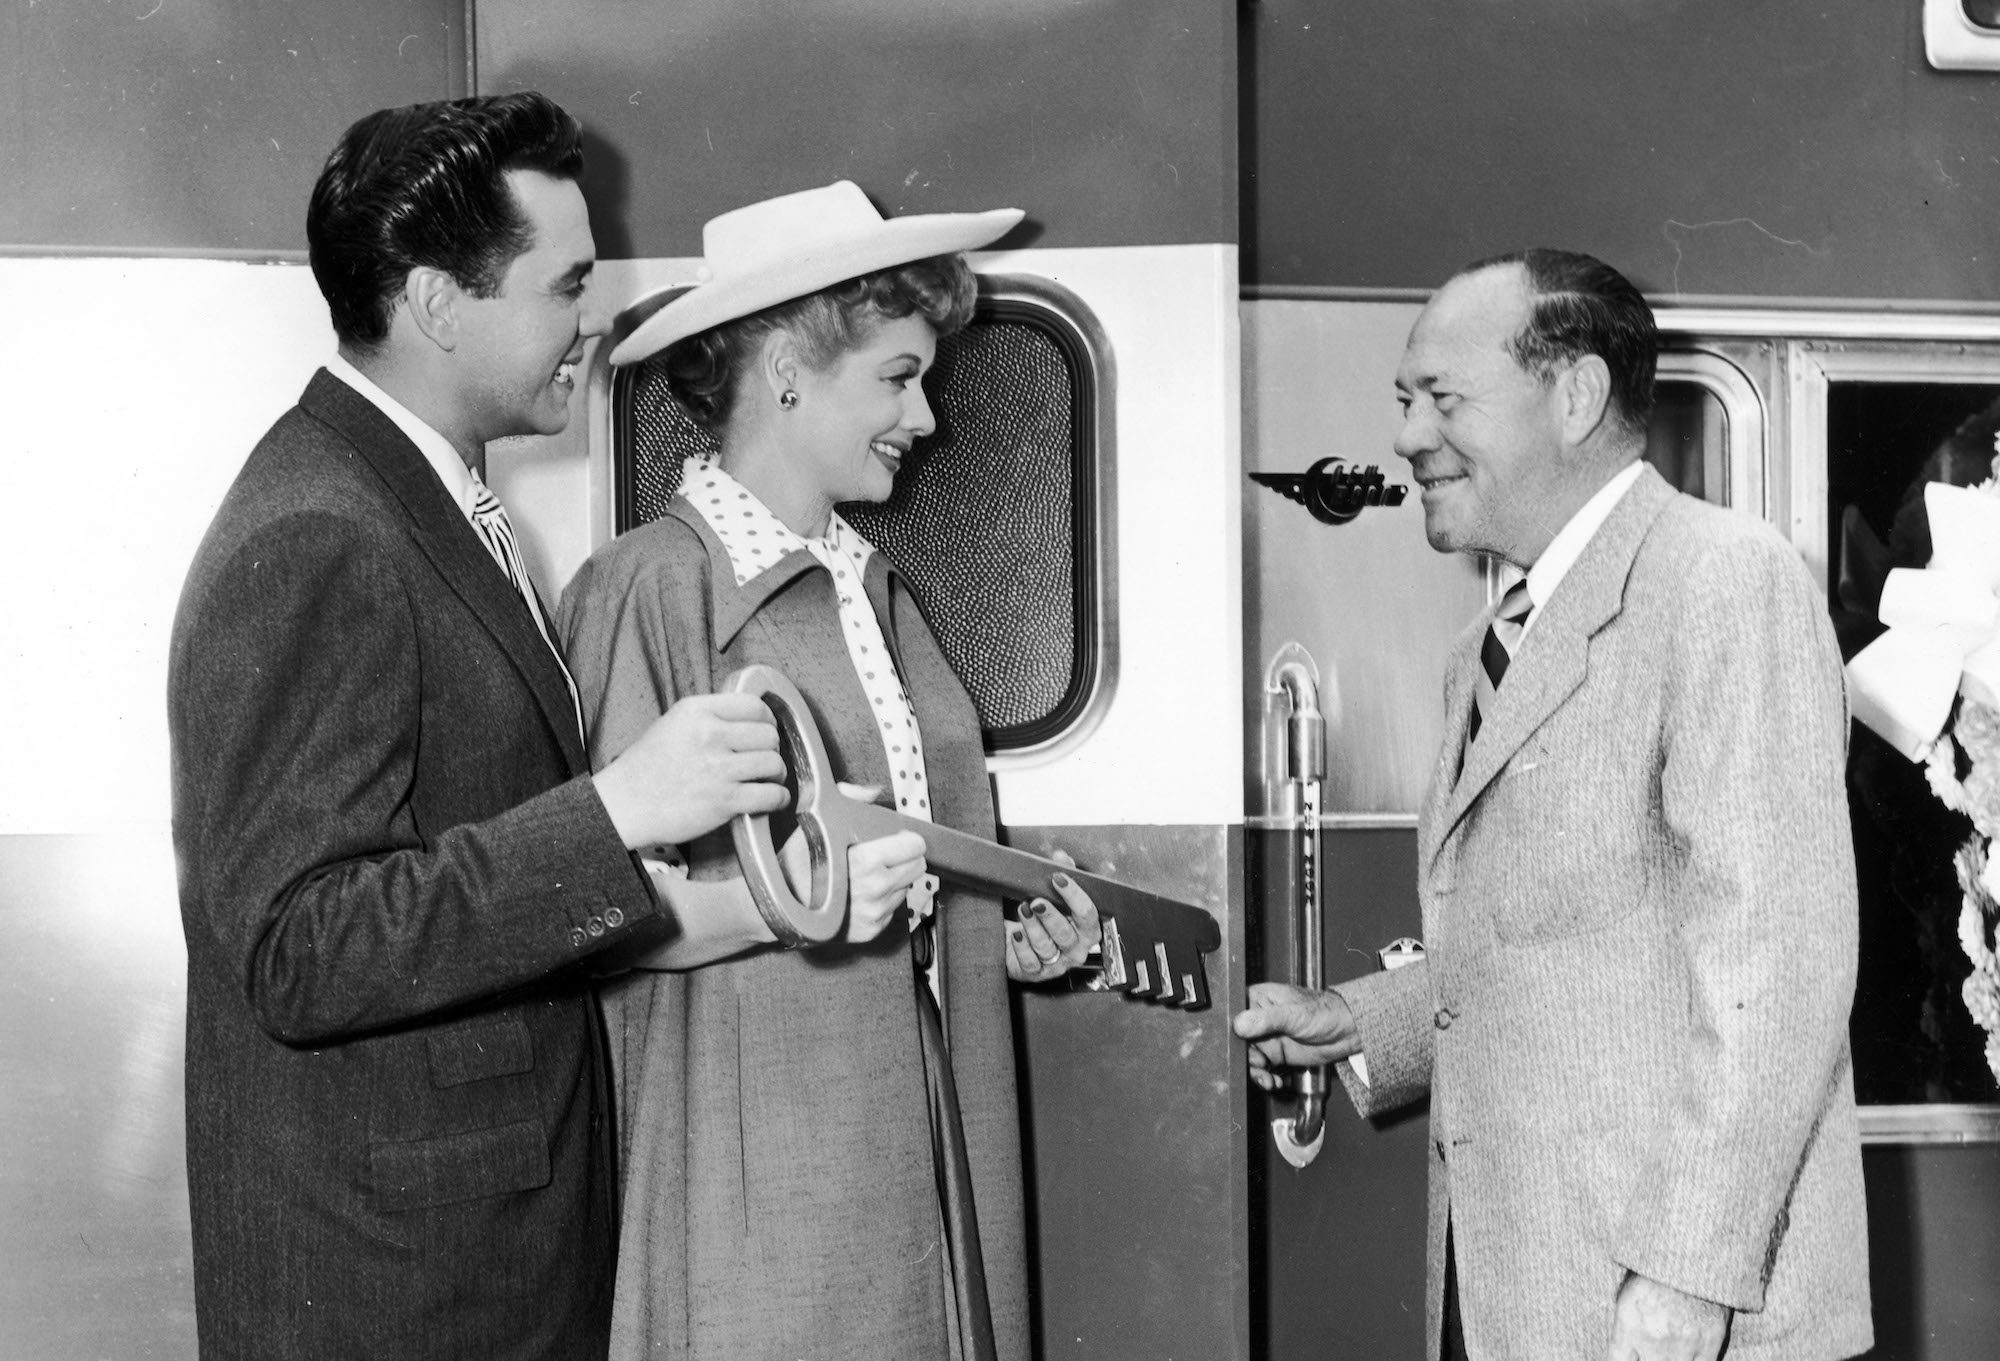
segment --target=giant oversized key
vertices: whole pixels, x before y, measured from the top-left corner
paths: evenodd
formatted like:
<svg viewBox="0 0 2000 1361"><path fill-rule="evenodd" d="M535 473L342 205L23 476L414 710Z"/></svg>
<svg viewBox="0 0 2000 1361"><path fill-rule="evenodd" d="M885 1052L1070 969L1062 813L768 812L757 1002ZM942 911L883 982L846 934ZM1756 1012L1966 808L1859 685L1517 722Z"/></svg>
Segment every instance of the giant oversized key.
<svg viewBox="0 0 2000 1361"><path fill-rule="evenodd" d="M793 946L826 942L840 931L847 901L847 850L854 844L910 829L924 837L928 869L943 879L1017 899L1054 898L1053 876L1065 873L1089 894L1102 920L1103 981L1109 988L1195 1010L1210 1002L1202 955L1220 947L1220 929L1207 911L978 837L847 797L837 787L823 741L801 694L783 674L770 666L752 665L734 672L723 688L763 698L790 744L798 793L794 810L813 858L813 902L800 902L783 874L767 815L741 815L731 823L735 850L761 916L781 942Z"/></svg>

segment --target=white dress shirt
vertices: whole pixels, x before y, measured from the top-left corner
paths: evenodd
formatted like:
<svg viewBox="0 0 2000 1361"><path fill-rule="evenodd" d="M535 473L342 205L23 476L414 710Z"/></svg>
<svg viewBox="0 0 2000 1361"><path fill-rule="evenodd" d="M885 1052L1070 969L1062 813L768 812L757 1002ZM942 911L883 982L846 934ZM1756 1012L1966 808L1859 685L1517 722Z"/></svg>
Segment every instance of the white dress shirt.
<svg viewBox="0 0 2000 1361"><path fill-rule="evenodd" d="M450 441L414 414L336 352L326 365L329 373L352 388L380 410L413 442L437 475L452 499L470 523L477 489L471 472Z"/></svg>
<svg viewBox="0 0 2000 1361"><path fill-rule="evenodd" d="M1526 575L1531 608L1523 627L1523 638L1533 626L1547 602L1622 497L1638 479L1645 465L1642 460L1635 460L1616 474L1587 501L1556 534Z"/></svg>

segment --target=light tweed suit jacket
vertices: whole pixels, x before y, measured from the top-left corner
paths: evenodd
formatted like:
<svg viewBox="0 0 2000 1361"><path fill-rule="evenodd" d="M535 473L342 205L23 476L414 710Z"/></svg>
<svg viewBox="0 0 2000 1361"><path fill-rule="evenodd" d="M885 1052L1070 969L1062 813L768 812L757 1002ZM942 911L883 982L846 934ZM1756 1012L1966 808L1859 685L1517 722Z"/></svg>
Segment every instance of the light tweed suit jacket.
<svg viewBox="0 0 2000 1361"><path fill-rule="evenodd" d="M1857 908L1843 772L1847 722L1841 668L1822 602L1794 552L1767 526L1676 493L1649 468L1615 507L1528 632L1475 743L1464 746L1484 616L1456 643L1447 672L1447 732L1419 821L1419 871L1427 962L1338 988L1355 1013L1373 1085L1340 1074L1365 1115L1431 1095L1428 1340L1438 1354L1447 1223L1451 1227L1468 1350L1483 1361L1603 1357L1617 1290L1628 1269L1737 1310L1726 1356L1757 1361L1849 1357L1871 1346L1864 1201L1846 1027L1856 967Z"/></svg>

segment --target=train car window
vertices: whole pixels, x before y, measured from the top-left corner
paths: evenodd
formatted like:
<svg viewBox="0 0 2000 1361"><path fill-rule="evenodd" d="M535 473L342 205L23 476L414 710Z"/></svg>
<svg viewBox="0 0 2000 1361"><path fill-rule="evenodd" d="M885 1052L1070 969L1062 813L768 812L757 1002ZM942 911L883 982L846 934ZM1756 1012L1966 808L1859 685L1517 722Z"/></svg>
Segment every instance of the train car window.
<svg viewBox="0 0 2000 1361"><path fill-rule="evenodd" d="M1676 489L1712 502L1760 511L1762 503L1762 472L1765 423L1763 401L1750 378L1724 349L1707 345L1676 344L1670 340L1659 356L1653 415L1649 426L1646 457Z"/></svg>
<svg viewBox="0 0 2000 1361"><path fill-rule="evenodd" d="M1051 744L1079 720L1098 691L1108 641L1107 560L1100 503L1110 445L1109 360L1082 305L1032 280L988 278L972 325L941 343L928 385L939 428L912 453L887 504L841 506L841 512L912 580L931 625L978 708L990 752L1022 753ZM617 530L622 531L655 519L675 495L684 459L713 445L672 397L656 361L618 372L611 393Z"/></svg>
<svg viewBox="0 0 2000 1361"><path fill-rule="evenodd" d="M1969 485L1991 477L2000 427L2000 318L1888 312L1662 308L1661 414L1655 421L1648 455L1665 469L1703 464L1703 494L1766 517L1786 534L1820 583L1843 657L1851 657L1883 631L1877 614L1887 573L1896 566L1922 566L1931 556L1922 490L1930 480ZM1969 821L1934 798L1924 772L1858 723L1850 734L1847 778L1860 904L1860 961L1850 1031L1863 1138L1872 1143L2000 1142L2000 1091L1983 1058L1985 1036L1960 996L1970 966L1957 937L1961 901L1952 855L1970 834ZM1715 462L1717 412L1679 385L1689 382L1716 401L1723 430Z"/></svg>
<svg viewBox="0 0 2000 1361"><path fill-rule="evenodd" d="M1986 1037L1960 998L1968 964L1956 932L1962 899L1952 855L1971 833L1969 819L1944 807L1929 791L1924 771L1858 724L1850 746L1849 787L1862 907L1861 964L1851 1028L1858 1100L1866 1106L1992 1103L2000 1094L1983 1054ZM1968 486L1990 478L2000 424L2000 368L1985 382L1885 381L1828 382L1825 398L1829 605L1845 657L1851 656L1883 631L1876 614L1886 574L1896 566L1922 566L1931 556L1922 489L1933 480Z"/></svg>
<svg viewBox="0 0 2000 1361"><path fill-rule="evenodd" d="M1696 383L1685 381L1660 381L1656 386L1655 405L1648 432L1646 458L1668 481L1684 493L1707 499L1711 485L1720 488L1720 479L1711 476L1709 465L1722 455L1727 439L1727 416L1722 404L1713 392Z"/></svg>

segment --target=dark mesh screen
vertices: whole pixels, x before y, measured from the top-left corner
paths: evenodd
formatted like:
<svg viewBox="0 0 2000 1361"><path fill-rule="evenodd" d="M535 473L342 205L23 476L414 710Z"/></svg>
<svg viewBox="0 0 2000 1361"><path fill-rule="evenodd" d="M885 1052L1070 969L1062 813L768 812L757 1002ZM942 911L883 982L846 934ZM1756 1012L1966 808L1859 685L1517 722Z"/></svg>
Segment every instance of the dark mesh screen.
<svg viewBox="0 0 2000 1361"><path fill-rule="evenodd" d="M1032 308L988 301L967 329L943 341L926 384L939 425L935 435L919 443L899 473L894 497L884 505L848 504L840 512L911 579L948 658L974 698L992 749L1026 746L1062 729L1087 697L1096 648L1091 629L1090 401L1089 372L1074 334ZM713 448L713 441L670 396L662 365L650 363L621 371L613 394L620 531L649 521L662 513L677 488L684 458Z"/></svg>

